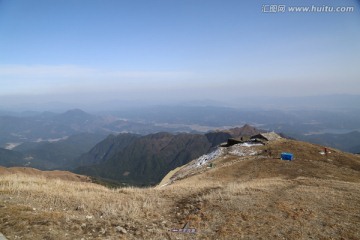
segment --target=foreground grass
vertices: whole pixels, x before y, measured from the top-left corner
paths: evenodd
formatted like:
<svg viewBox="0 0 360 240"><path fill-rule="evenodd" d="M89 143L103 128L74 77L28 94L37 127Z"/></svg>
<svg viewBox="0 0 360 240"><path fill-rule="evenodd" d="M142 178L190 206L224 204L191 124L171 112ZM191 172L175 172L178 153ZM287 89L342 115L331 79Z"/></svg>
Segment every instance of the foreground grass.
<svg viewBox="0 0 360 240"><path fill-rule="evenodd" d="M15 239L20 236L25 236L25 239L39 239L43 238L52 239L101 238L109 236L120 236L125 233L135 235L148 236L146 225L152 226L154 219L161 219L160 215L162 208L166 203L163 199L158 197L157 191L150 189L143 189L129 188L114 190L96 184L75 182L15 174L17 175L4 175L0 177L1 226L0 230L10 239Z"/></svg>
<svg viewBox="0 0 360 240"><path fill-rule="evenodd" d="M214 181L206 181L208 176L196 176L163 189L140 189L136 188L110 189L92 183L78 183L17 174L0 176L0 231L10 239L241 239L266 239L270 238L277 239L330 239L359 239L360 219L360 191L359 184L339 181L304 178L289 180L274 178L255 180L242 183L235 181L226 183ZM187 221L197 230L197 234L170 233L170 228L181 228ZM188 185L196 180L197 184Z"/></svg>

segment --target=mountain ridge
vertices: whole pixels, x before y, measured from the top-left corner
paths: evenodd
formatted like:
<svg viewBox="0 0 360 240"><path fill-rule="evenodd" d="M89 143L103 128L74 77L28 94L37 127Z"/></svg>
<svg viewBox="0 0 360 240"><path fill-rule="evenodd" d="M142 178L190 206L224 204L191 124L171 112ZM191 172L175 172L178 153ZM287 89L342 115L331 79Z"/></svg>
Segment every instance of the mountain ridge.
<svg viewBox="0 0 360 240"><path fill-rule="evenodd" d="M226 142L229 138L234 137L248 136L263 132L249 125L244 125L243 127L230 129L231 130L214 131L204 134L198 134L182 133L174 134L163 132L130 138L128 138L136 135L126 134L128 135L120 134L114 137L110 137L110 140L114 140L119 139L120 142L125 140L126 142L116 149L112 148L114 145L108 138L101 142L89 152L81 157L78 161L85 164L74 170L77 173L88 175L104 179L109 179L129 184L152 185L158 183L169 171L186 163L197 157L207 153L221 143ZM102 149L99 153L98 149Z"/></svg>

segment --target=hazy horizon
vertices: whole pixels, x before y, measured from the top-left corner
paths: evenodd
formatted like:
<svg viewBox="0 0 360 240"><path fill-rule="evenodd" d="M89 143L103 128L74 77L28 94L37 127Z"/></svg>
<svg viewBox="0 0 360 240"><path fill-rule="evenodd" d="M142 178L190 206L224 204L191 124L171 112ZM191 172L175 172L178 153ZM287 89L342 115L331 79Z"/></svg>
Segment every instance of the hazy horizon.
<svg viewBox="0 0 360 240"><path fill-rule="evenodd" d="M105 99L101 98L85 99L87 98L80 99L72 98L68 96L61 100L57 100L57 95L52 100L51 96L39 96L31 98L24 96L0 97L0 112L23 112L30 111L43 112L48 111L61 113L73 109L80 109L84 111L93 113L100 112L107 112L130 109L134 109L134 111L141 111L142 108L145 109L156 107L172 108L177 106L190 107L210 107L231 108L241 110L252 110L257 111L261 110L306 111L328 111L332 112L351 111L355 111L354 113L360 112L360 95L326 95L322 96L292 97L240 97L231 101L227 99L218 100L210 99L186 100L150 101L135 99L131 100L127 99Z"/></svg>
<svg viewBox="0 0 360 240"><path fill-rule="evenodd" d="M232 106L240 99L275 99L279 97L297 98L319 96L360 96L360 14L358 1L286 1L286 12L264 12L265 7L279 4L275 2L255 1L165 1L161 0L141 1L65 1L51 2L43 0L29 1L0 1L0 96L2 108L8 108L49 103L64 103L76 107L118 101L129 103L160 104L207 101ZM290 12L288 6L309 6L354 7L352 12Z"/></svg>

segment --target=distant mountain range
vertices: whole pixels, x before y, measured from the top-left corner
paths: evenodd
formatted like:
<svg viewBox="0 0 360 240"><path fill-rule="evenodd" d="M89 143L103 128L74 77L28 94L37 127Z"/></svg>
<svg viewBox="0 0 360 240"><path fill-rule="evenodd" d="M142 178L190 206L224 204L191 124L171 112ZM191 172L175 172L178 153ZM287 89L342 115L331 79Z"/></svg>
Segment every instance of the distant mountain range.
<svg viewBox="0 0 360 240"><path fill-rule="evenodd" d="M61 114L57 114L46 112L33 116L20 117L10 116L0 116L0 132L1 136L0 141L0 146L9 143L17 143L56 139L65 137L84 132L97 133L107 133L99 126L103 125L103 121L101 117L95 116L76 109L74 110L70 110Z"/></svg>
<svg viewBox="0 0 360 240"><path fill-rule="evenodd" d="M274 130L293 138L343 150L354 153L360 153L360 131L349 131L360 128L360 114L356 110L339 112L307 111L284 111L242 110L230 108L201 106L197 107L176 107L156 106L140 109L103 113L96 115L90 114L78 109L74 109L62 113L42 112L26 112L21 114L5 115L0 115L0 166L28 166L45 170L56 169L75 170L96 177L136 185L147 185L156 183L168 171L175 167L183 164L209 151L229 138L244 135L253 135L261 131L248 125L241 128L234 128L228 127L248 122L253 123L260 128L269 131Z"/></svg>
<svg viewBox="0 0 360 240"><path fill-rule="evenodd" d="M0 112L0 146L5 147L7 143L17 143L60 138L83 132L113 134L126 132L144 135L160 132L181 132L204 133L216 129L222 129L240 126L248 123L266 130L293 134L326 133L336 133L340 130L344 133L360 130L360 110L339 110L335 111L313 110L302 111L298 110L275 110L253 109L242 109L214 106L150 106L146 107L129 108L116 111L100 112L95 115L87 113L79 109L70 110L63 113L41 112L26 112L20 113Z"/></svg>
<svg viewBox="0 0 360 240"><path fill-rule="evenodd" d="M353 131L353 132L341 134L333 134L329 133L323 134L318 134L301 136L297 136L298 139L301 140L305 141L335 148L340 149L347 152L356 153L360 153L360 132L356 131Z"/></svg>
<svg viewBox="0 0 360 240"><path fill-rule="evenodd" d="M61 138L84 132L110 134L114 134L127 132L143 135L160 132L180 132L203 133L213 130L229 128L243 125L248 123L266 130L291 134L336 133L340 130L344 133L360 130L360 110L340 110L331 112L320 110L309 110L305 111L295 110L235 109L237 108L206 106L150 106L141 108L130 108L117 111L101 112L96 115L87 113L78 109L69 110L63 113L41 112L28 112L18 113L0 112L0 146L5 148L7 143L18 143Z"/></svg>

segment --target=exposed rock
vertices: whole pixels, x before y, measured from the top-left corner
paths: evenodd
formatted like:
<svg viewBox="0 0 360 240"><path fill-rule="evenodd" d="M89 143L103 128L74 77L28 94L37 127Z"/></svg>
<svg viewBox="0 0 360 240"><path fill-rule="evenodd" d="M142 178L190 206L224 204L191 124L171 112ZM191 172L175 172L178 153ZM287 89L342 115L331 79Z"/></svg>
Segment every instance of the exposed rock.
<svg viewBox="0 0 360 240"><path fill-rule="evenodd" d="M84 211L85 208L84 205L80 205L76 207L75 210L78 211Z"/></svg>
<svg viewBox="0 0 360 240"><path fill-rule="evenodd" d="M127 230L124 228L120 226L117 226L116 229L116 231L120 233L125 234L127 233Z"/></svg>
<svg viewBox="0 0 360 240"><path fill-rule="evenodd" d="M7 239L1 232L0 235L0 240L7 240Z"/></svg>

